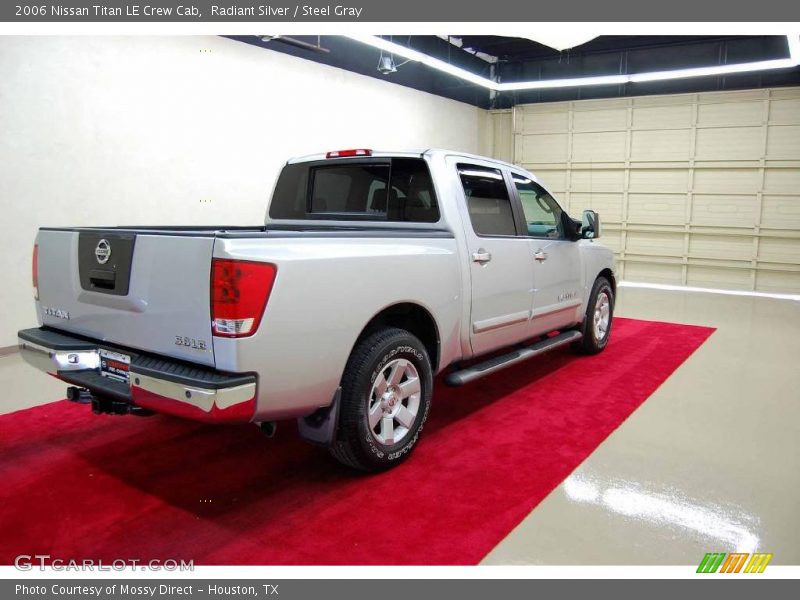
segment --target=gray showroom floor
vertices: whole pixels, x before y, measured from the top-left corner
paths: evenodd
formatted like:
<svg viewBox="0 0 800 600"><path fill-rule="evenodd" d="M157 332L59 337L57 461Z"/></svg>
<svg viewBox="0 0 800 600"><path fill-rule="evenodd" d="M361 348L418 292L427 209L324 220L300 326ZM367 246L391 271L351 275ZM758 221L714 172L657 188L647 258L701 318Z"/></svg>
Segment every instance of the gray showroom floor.
<svg viewBox="0 0 800 600"><path fill-rule="evenodd" d="M742 550L774 553L773 564L800 564L800 306L800 302L709 294L621 288L617 316L714 326L718 330L616 431L483 560L487 564L697 564L706 552ZM0 414L63 398L65 386L30 369L16 354L0 358L0 382L5 392Z"/></svg>
<svg viewBox="0 0 800 600"><path fill-rule="evenodd" d="M758 551L774 553L773 564L800 564L800 336L800 302L699 293L622 289L619 296L617 316L712 326L718 329L648 400L483 560L488 564L698 564L706 552Z"/></svg>

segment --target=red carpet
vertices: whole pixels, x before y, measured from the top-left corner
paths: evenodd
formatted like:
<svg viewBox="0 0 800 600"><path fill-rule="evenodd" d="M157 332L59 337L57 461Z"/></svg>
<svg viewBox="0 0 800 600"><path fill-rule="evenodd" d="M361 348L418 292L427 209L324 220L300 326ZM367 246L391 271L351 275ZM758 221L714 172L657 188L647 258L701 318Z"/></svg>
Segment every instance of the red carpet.
<svg viewBox="0 0 800 600"><path fill-rule="evenodd" d="M11 564L18 554L50 554L55 558L136 559L192 559L199 564L476 564L645 400L714 330L702 327L617 319L609 348L597 357L577 357L561 350L455 390L437 383L432 410L420 444L409 461L392 471L374 476L354 475L328 458L327 453L299 442L292 423L282 423L275 440L265 439L253 425L215 427L158 415L150 418L94 416L88 408L62 401L0 417L0 564Z"/></svg>

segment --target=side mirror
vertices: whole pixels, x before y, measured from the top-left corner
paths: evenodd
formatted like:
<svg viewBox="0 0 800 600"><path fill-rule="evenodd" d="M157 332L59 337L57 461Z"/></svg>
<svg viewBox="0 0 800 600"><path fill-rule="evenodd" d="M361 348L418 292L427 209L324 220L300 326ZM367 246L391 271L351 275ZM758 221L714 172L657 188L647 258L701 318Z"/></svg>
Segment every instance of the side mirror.
<svg viewBox="0 0 800 600"><path fill-rule="evenodd" d="M584 239L596 239L600 237L601 233L601 225L598 213L592 210L584 210L582 217L581 237Z"/></svg>

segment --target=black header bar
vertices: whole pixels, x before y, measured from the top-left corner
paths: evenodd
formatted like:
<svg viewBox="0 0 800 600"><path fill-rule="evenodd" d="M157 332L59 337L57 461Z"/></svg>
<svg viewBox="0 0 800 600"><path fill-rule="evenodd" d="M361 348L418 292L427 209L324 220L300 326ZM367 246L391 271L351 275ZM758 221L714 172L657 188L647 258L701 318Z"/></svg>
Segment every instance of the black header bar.
<svg viewBox="0 0 800 600"><path fill-rule="evenodd" d="M640 0L573 0L569 2L508 0L343 0L339 3L319 0L261 2L209 0L170 0L148 3L114 0L63 0L56 2L33 2L29 0L3 0L0 4L0 22L277 22L439 22L446 23L469 22L651 22L656 21L715 22L800 22L800 4L783 0L761 0L757 3L743 0L672 0L668 2L644 2Z"/></svg>

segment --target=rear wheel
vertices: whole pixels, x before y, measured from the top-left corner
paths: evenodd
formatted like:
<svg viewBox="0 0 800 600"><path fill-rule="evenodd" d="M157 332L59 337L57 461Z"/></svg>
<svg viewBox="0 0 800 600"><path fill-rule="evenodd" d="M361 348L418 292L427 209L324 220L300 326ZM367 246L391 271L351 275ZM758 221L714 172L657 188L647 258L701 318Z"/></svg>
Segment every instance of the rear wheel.
<svg viewBox="0 0 800 600"><path fill-rule="evenodd" d="M613 317L614 301L614 291L609 281L604 277L598 277L593 286L590 296L584 320L580 328L583 338L572 346L575 351L584 354L596 354L604 349L610 338Z"/></svg>
<svg viewBox="0 0 800 600"><path fill-rule="evenodd" d="M330 449L333 456L342 463L354 468L366 471L379 471L395 466L407 457L415 446L428 414L432 392L432 369L426 349L419 339L407 331L397 328L386 328L372 333L359 342L349 359L343 375L339 425L337 437Z"/></svg>

